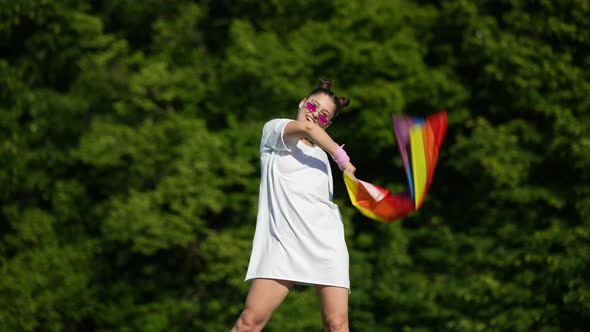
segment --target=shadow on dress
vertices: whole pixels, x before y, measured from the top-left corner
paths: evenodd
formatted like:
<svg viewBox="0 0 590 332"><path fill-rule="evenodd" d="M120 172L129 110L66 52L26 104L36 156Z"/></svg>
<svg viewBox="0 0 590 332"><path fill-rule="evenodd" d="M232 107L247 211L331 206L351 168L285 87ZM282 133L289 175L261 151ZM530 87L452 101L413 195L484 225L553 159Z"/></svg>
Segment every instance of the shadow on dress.
<svg viewBox="0 0 590 332"><path fill-rule="evenodd" d="M308 154L303 150L297 146L292 147L292 156L298 161L303 164L321 171L327 175L329 175L327 167L329 167L322 160Z"/></svg>

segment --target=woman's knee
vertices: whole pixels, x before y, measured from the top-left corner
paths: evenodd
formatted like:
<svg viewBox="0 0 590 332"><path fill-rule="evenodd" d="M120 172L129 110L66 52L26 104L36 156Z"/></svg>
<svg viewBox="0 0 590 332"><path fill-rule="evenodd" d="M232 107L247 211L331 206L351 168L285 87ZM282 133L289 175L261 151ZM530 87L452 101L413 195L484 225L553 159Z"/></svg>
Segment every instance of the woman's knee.
<svg viewBox="0 0 590 332"><path fill-rule="evenodd" d="M348 324L348 319L347 315L332 315L330 316L325 318L324 321L324 326L326 330L326 331L335 332L341 332L345 331L347 332L349 331Z"/></svg>
<svg viewBox="0 0 590 332"><path fill-rule="evenodd" d="M258 314L253 310L246 308L240 315L236 323L237 331L241 332L260 331L264 325L268 318Z"/></svg>

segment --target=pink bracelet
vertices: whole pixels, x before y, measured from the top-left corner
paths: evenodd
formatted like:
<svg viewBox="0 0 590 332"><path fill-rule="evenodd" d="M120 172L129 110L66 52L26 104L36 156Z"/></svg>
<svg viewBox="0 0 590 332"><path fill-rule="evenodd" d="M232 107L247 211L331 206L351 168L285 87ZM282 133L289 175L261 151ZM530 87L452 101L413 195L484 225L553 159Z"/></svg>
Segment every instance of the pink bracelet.
<svg viewBox="0 0 590 332"><path fill-rule="evenodd" d="M335 152L332 156L333 159L340 168L344 167L344 166L350 162L350 159L346 152L345 152L343 148L344 144L340 146L337 146L337 148Z"/></svg>

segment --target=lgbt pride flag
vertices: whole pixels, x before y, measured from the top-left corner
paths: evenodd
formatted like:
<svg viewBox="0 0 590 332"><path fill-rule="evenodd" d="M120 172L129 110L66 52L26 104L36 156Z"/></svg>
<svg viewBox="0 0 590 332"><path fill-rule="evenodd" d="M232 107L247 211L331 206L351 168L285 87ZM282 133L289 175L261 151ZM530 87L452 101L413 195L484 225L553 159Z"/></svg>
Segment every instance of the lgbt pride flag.
<svg viewBox="0 0 590 332"><path fill-rule="evenodd" d="M364 215L374 220L389 223L405 216L417 210L421 207L430 188L437 160L439 150L447 130L447 115L444 110L424 118L419 117L393 116L393 125L398 147L403 161L409 187L407 191L395 194L386 189L370 183L357 179L349 173L344 173L344 179L352 204Z"/></svg>

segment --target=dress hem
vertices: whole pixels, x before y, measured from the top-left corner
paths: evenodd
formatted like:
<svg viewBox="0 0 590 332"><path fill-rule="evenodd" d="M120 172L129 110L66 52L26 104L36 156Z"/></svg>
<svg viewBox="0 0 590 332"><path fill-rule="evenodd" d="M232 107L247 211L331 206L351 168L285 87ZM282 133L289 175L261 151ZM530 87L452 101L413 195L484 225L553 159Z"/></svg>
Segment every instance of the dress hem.
<svg viewBox="0 0 590 332"><path fill-rule="evenodd" d="M306 286L327 286L343 288L347 289L350 294L350 286L342 286L344 285L334 283L317 281L305 281L297 279L285 277L270 276L266 276L260 275L262 276L256 276L248 277L244 280L245 282L250 281L254 279L264 279L281 280L294 282L296 284Z"/></svg>

